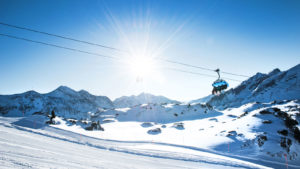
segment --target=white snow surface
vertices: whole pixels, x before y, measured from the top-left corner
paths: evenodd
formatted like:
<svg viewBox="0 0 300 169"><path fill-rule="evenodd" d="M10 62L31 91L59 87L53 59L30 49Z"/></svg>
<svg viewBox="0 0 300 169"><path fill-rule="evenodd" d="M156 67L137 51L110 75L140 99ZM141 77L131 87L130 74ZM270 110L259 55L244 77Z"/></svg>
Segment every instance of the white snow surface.
<svg viewBox="0 0 300 169"><path fill-rule="evenodd" d="M21 94L0 96L0 158L0 168L269 168L300 168L300 146L298 137L300 117L300 64L282 73L278 68L268 74L259 73L245 81L241 85L218 96L210 96L187 103L182 103L150 95L153 99L144 99L137 96L123 97L113 102L104 96L94 96L83 90L77 92L67 87L62 86L50 93L42 94L32 91ZM46 125L47 115L54 109L56 113L55 125ZM98 123L102 124L91 131L86 130Z"/></svg>
<svg viewBox="0 0 300 169"><path fill-rule="evenodd" d="M18 118L0 117L0 160L1 168L269 168L257 164L209 152L198 150L194 150L190 148L152 142L127 142L99 139L68 131L59 129L44 125L44 117L37 115L34 117L28 118Z"/></svg>
<svg viewBox="0 0 300 169"><path fill-rule="evenodd" d="M54 127L92 137L101 139L140 143L156 143L170 145L182 148L190 148L193 150L207 151L253 162L271 167L281 166L285 166L285 159L284 155L286 154L289 161L289 168L300 167L299 157L300 147L299 142L293 138L292 132L286 138L291 140L292 143L289 149L280 146L283 136L278 133L279 130L285 129L290 130L284 125L284 120L271 114L261 114L260 111L271 109L276 107L296 118L299 118L299 111L292 111L291 106L300 110L299 101L287 101L281 104L267 103L249 103L237 108L231 108L220 111L210 110L202 104L188 105L144 105L130 109L122 109L122 111L108 110L94 120L102 120L102 127L106 130L102 131L87 131L83 129L81 124L73 125L61 119L56 119L61 123L58 125L54 125ZM147 131L158 128L162 131L156 134L149 134ZM262 143L264 145L260 145L260 136L266 136L268 139ZM139 146L141 148L151 148L152 145ZM264 124L265 120L270 120L272 124ZM178 116L173 116L174 112L182 112L184 114L178 113ZM111 122L104 122L107 118L112 119ZM158 150L164 149L156 146ZM159 116L162 118L153 118ZM182 152L189 152L185 150ZM182 124L182 127L178 124Z"/></svg>

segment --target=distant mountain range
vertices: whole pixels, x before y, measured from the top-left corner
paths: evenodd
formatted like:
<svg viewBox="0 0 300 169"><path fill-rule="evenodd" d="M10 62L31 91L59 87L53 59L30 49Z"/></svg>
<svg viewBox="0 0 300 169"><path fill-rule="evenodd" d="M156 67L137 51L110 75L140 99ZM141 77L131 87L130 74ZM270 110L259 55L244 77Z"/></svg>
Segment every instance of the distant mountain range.
<svg viewBox="0 0 300 169"><path fill-rule="evenodd" d="M4 115L11 116L16 116L29 115L35 113L49 113L53 110L63 116L68 117L79 114L84 118L88 112L95 112L99 111L99 108L113 108L114 106L112 102L108 97L104 96L95 96L83 90L77 92L65 86L61 86L51 92L46 94L41 94L34 91L29 91L21 94L7 95L0 95L0 113Z"/></svg>
<svg viewBox="0 0 300 169"><path fill-rule="evenodd" d="M135 95L129 96L125 96L115 99L113 102L116 108L132 107L133 106L150 103L162 104L163 103L181 103L177 101L169 99L163 96L157 96L150 94L144 93L142 93L136 96Z"/></svg>
<svg viewBox="0 0 300 169"><path fill-rule="evenodd" d="M178 101L172 100L162 96L155 96L150 94L142 93L137 96L124 96L117 99L113 102L106 96L95 96L84 90L77 91L65 86L61 86L49 93L43 94L33 91L29 91L24 93L11 95L0 95L0 114L8 116L17 116L30 115L34 113L49 113L53 110L59 114L67 118L75 116L84 118L88 116L87 113L96 113L104 109L108 109L130 107L142 104L151 103L179 103Z"/></svg>
<svg viewBox="0 0 300 169"><path fill-rule="evenodd" d="M88 112L92 113L96 113L105 109L109 109L131 107L143 104L165 104L170 103L179 104L180 102L169 99L163 96L157 96L145 93L135 96L124 96L111 101L107 96L96 96L91 94L84 90L76 91L65 86L61 86L51 92L45 94L41 94L34 91L29 91L21 94L7 95L0 95L0 114L8 116L18 116L29 115L33 113L49 113L54 109L56 112L65 117L71 117L75 115L83 118L86 117ZM229 90L218 96L214 96L210 95L200 99L189 102L192 103L207 103L212 106L222 109L230 107L237 107L250 102L270 102L276 100L285 100L300 99L300 63L298 65L286 71L280 71L279 69L275 69L271 72L267 74L258 73L242 83L238 87Z"/></svg>

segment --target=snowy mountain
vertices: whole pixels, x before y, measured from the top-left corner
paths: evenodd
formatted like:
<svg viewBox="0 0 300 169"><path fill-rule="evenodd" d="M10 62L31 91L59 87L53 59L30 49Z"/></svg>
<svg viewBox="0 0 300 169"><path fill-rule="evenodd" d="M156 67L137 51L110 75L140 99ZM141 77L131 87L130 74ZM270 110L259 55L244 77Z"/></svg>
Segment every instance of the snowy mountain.
<svg viewBox="0 0 300 169"><path fill-rule="evenodd" d="M27 115L19 120L6 117L0 118L0 122L5 124L2 128L13 131L5 135L14 135L15 130L31 131L35 134L60 139L62 145L66 145L65 141L78 144L84 144L88 147L106 149L130 154L146 156L150 154L155 157L205 163L222 164L216 168L223 168L223 165L244 168L285 168L288 162L288 168L300 168L300 85L299 81L300 75L300 64L286 71L274 70L267 74L258 73L235 88L229 90L218 96L210 96L187 103L182 103L162 97L143 93L137 96L121 97L112 102L107 97L101 96L94 96L85 91L78 92L63 86L47 94L42 94L32 91L21 94L6 96L0 96L0 113L5 116L22 116L22 111ZM49 126L44 129L45 121L49 119L42 113L50 111L54 108L58 115L55 119L58 124ZM227 164L225 157L230 159ZM98 125L93 130L93 124ZM19 153L14 148L12 152ZM100 125L102 130L97 130ZM218 156L217 161L214 156ZM244 160L238 162L234 160ZM8 122L12 120L17 122ZM39 123L40 127L35 125Z"/></svg>
<svg viewBox="0 0 300 169"><path fill-rule="evenodd" d="M92 95L86 91L82 90L77 92L65 86L61 86L51 92L46 94L41 94L34 91L29 91L21 94L9 95L0 95L0 114L7 116L19 116L30 115L34 113L39 114L45 114L49 113L53 110L57 113L55 114L68 118L74 117L79 118L83 118L87 117L88 112L94 113L98 112L100 108L113 108L113 103L108 97L104 96L96 96Z"/></svg>
<svg viewBox="0 0 300 169"><path fill-rule="evenodd" d="M201 103L205 103L209 101L213 96L214 98L214 95L208 95L208 96L198 99L190 101L189 102L190 104Z"/></svg>
<svg viewBox="0 0 300 169"><path fill-rule="evenodd" d="M115 107L120 108L131 107L143 104L154 103L158 104L167 103L180 103L180 102L173 100L167 98L163 96L157 96L150 94L146 93L142 93L136 96L135 95L129 96L123 96L114 100L113 102L115 106Z"/></svg>
<svg viewBox="0 0 300 169"><path fill-rule="evenodd" d="M255 102L266 102L287 100L300 99L300 63L294 67L286 71L280 71L279 69L275 69L267 74L258 73L254 76L243 82L237 87L233 89L231 89L224 93L219 96L216 96L210 99L207 103L213 106L215 106L219 109L224 109L230 107L238 107L248 103Z"/></svg>
<svg viewBox="0 0 300 169"><path fill-rule="evenodd" d="M236 108L230 108L220 111L212 108L208 105L204 104L169 104L165 105L151 104L140 105L133 108L123 108L112 110L107 110L93 120L100 120L103 128L105 129L98 137L96 133L79 132L92 136L111 140L134 141L139 142L151 140L157 142L183 146L190 146L196 149L201 148L210 150L236 158L247 157L249 161L263 159L262 161L256 161L255 164L262 164L270 167L281 168L285 166L285 155L289 162L289 168L295 168L300 167L299 152L300 154L300 132L299 128L300 114L300 100L293 100L287 101L264 103L248 103ZM68 123L56 127L69 130L78 133L77 129L68 127Z"/></svg>

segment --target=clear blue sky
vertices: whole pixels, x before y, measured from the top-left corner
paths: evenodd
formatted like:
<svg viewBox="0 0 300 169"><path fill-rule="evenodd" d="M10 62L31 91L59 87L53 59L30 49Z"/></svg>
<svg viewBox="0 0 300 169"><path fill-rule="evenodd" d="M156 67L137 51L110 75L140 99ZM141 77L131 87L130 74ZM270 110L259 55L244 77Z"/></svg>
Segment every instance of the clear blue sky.
<svg viewBox="0 0 300 169"><path fill-rule="evenodd" d="M143 55L167 59L205 67L213 69L218 68L224 71L252 76L257 72L267 73L276 67L285 70L300 63L300 1L254 0L249 1L233 0L218 1L210 0L156 0L151 1L111 0L107 1L49 0L28 0L24 1L14 0L0 0L0 22L12 24L93 42L135 52L137 55L144 53ZM132 60L129 56L109 50L38 34L5 27L0 25L0 33L8 34L104 54L122 58L122 62L26 42L0 36L0 94L12 94L33 90L43 93L49 92L61 85L65 85L77 90L84 89L96 95L105 95L113 99L117 97L147 92L180 100L188 100L202 97L211 93L211 84L216 78L194 75L170 70L165 68L174 68L215 75L214 73L161 62L150 63L156 68L143 77L143 82L136 82L136 74L132 72L131 65L123 62ZM231 87L237 86L240 82L228 81ZM245 78L223 75L226 77L245 80Z"/></svg>

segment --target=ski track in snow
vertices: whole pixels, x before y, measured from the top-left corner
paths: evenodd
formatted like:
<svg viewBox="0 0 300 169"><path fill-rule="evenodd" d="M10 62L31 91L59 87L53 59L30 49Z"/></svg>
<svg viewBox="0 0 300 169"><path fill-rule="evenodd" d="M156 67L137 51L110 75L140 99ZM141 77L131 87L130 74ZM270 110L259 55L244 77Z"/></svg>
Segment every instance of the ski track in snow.
<svg viewBox="0 0 300 169"><path fill-rule="evenodd" d="M50 127L46 127L42 130L29 128L15 125L8 122L7 118L1 118L0 129L1 135L0 140L1 154L0 156L1 166L5 167L28 168L48 168L54 166L60 168L94 168L158 168L220 168L268 168L263 166L219 155L203 150L186 146L175 145L163 143L157 143L137 141L138 142L130 141L120 141L104 140L81 135L79 134ZM108 157L108 154L114 156L117 161L117 164L113 158L101 158ZM128 161L123 158L130 158ZM106 162L102 163L100 159ZM132 164L129 160L134 161ZM169 151L173 149L176 151ZM186 151L187 153L182 153Z"/></svg>

